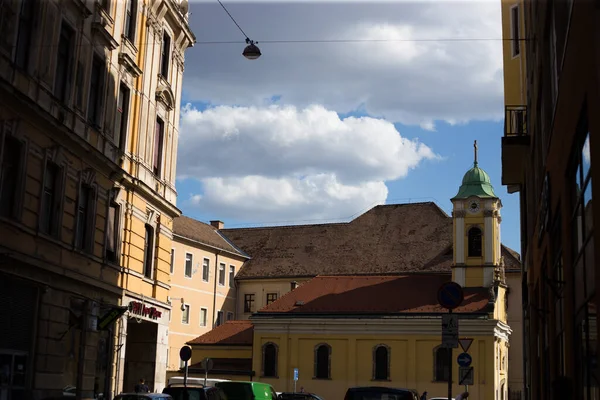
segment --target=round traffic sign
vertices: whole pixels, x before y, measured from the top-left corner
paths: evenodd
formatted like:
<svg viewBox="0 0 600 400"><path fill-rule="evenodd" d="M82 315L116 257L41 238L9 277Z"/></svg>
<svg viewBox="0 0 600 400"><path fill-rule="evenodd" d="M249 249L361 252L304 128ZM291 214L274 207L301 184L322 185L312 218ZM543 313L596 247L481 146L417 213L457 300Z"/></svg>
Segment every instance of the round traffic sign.
<svg viewBox="0 0 600 400"><path fill-rule="evenodd" d="M471 365L472 361L472 357L467 353L461 353L457 358L457 362L459 366L464 367L468 367Z"/></svg>
<svg viewBox="0 0 600 400"><path fill-rule="evenodd" d="M190 360L192 355L192 351L191 347L187 346L183 346L180 350L180 359L183 361L188 361Z"/></svg>
<svg viewBox="0 0 600 400"><path fill-rule="evenodd" d="M464 299L464 295L463 290L461 286L455 282L445 282L439 289L437 295L438 301L441 306L447 309L451 310L457 308L462 303Z"/></svg>

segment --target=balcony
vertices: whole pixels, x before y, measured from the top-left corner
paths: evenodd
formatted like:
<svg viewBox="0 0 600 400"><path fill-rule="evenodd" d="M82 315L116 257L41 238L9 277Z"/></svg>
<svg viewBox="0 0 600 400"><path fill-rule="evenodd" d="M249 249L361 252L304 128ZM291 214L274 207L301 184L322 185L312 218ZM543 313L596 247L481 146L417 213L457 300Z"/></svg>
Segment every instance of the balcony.
<svg viewBox="0 0 600 400"><path fill-rule="evenodd" d="M508 193L519 192L519 187L523 182L525 171L525 166L529 151L530 138L527 121L527 106L519 105L517 106L505 106L505 113L504 135L502 139L502 184L508 186Z"/></svg>

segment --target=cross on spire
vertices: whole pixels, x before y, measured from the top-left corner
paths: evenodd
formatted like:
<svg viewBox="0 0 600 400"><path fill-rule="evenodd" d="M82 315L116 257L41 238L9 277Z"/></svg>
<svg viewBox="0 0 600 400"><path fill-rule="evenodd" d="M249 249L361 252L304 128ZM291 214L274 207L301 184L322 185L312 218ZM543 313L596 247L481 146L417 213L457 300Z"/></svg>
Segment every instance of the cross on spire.
<svg viewBox="0 0 600 400"><path fill-rule="evenodd" d="M475 140L474 143L474 165L477 166L478 164L478 151L477 140Z"/></svg>

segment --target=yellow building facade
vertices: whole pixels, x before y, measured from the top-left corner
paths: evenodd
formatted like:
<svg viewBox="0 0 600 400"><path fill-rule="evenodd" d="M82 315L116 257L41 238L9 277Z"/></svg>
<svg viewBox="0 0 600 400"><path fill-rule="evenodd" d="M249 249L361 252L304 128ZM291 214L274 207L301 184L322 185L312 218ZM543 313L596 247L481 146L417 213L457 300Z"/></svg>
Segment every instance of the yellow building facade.
<svg viewBox="0 0 600 400"><path fill-rule="evenodd" d="M520 294L508 291L506 276L521 270L518 254L502 245L500 230L502 202L495 194L488 175L478 166L475 146L475 164L465 175L453 202L453 213L450 217L432 203L378 206L349 223L263 228L224 229L220 232L250 256L237 276L238 290L238 317L249 321L232 321L189 342L195 361L213 357L221 370L208 373L210 377L225 376L223 366L251 362L251 373L228 374L233 379L247 380L249 374L255 380L271 383L277 391L290 391L294 389L293 372L296 367L300 374L295 387L327 398L342 398L349 387L370 385L403 387L429 393L429 397L447 395L448 349L441 347L441 314L446 311L437 304L436 293L441 284L453 280L465 289L465 301L455 312L459 315L459 336L474 340L468 351L473 360L474 378L468 389L474 398L506 400L509 392L509 354L511 331L507 310L508 300L520 305ZM465 389L459 382L459 370L456 358L463 350L455 349L451 352L454 395ZM252 341L247 334L239 335L240 323L251 323ZM192 372L203 377L205 370L197 365ZM251 345L252 359L245 358ZM240 340L239 347L231 345Z"/></svg>
<svg viewBox="0 0 600 400"><path fill-rule="evenodd" d="M219 221L213 221L210 225L182 216L174 220L174 236L171 256L170 281L170 290L171 318L169 326L169 361L167 367L167 377L180 375L179 371L183 366L179 356L180 349L189 341L228 321L236 319L236 300L237 290L234 277L249 257L227 241L219 232ZM191 357L190 364L201 360Z"/></svg>

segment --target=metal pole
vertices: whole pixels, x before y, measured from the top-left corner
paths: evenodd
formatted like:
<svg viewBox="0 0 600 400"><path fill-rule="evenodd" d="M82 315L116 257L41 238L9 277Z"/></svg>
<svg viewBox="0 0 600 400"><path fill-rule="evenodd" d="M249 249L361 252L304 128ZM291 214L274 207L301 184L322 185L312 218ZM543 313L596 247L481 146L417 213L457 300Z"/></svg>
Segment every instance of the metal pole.
<svg viewBox="0 0 600 400"><path fill-rule="evenodd" d="M453 348L449 346L448 351L448 369L449 373L448 382L448 400L452 400L452 369L453 371L452 364L452 358ZM449 310L449 314L452 315L452 310Z"/></svg>
<svg viewBox="0 0 600 400"><path fill-rule="evenodd" d="M187 359L184 363L184 387L187 387L188 369L188 361Z"/></svg>
<svg viewBox="0 0 600 400"><path fill-rule="evenodd" d="M297 381L295 379L294 382L294 393L295 395L297 386L295 385L297 385Z"/></svg>
<svg viewBox="0 0 600 400"><path fill-rule="evenodd" d="M204 382L204 386L207 386L208 370L208 362L206 362L205 369L205 375Z"/></svg>

